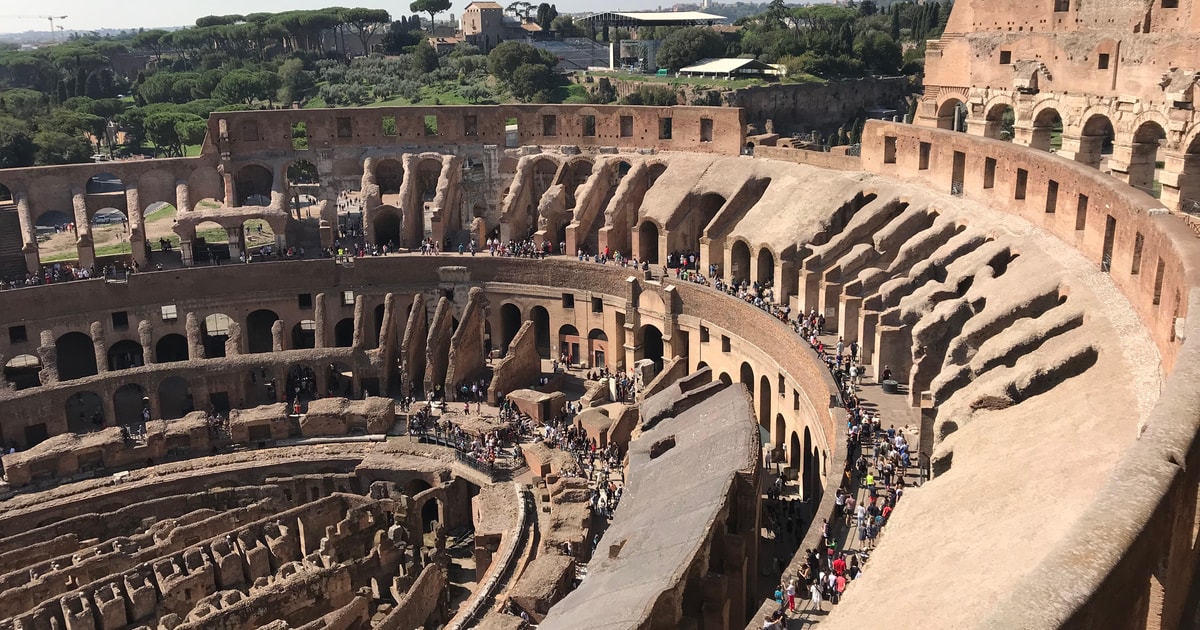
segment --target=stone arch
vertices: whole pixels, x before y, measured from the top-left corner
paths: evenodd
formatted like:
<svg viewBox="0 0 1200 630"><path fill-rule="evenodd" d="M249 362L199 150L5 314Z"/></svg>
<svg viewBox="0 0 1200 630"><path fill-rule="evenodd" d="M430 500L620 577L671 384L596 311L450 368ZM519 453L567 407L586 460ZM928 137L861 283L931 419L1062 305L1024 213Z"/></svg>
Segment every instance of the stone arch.
<svg viewBox="0 0 1200 630"><path fill-rule="evenodd" d="M1032 120L1032 130L1029 147L1044 151L1056 151L1062 148L1062 135L1064 128L1064 122L1056 103L1052 102L1035 110Z"/></svg>
<svg viewBox="0 0 1200 630"><path fill-rule="evenodd" d="M112 193L122 193L126 190L126 186L120 178L108 172L103 172L92 176L87 181L85 187L85 191L87 195Z"/></svg>
<svg viewBox="0 0 1200 630"><path fill-rule="evenodd" d="M1177 179L1178 188L1175 194L1178 196L1178 206L1180 210L1192 214L1200 214L1200 123L1191 130L1188 141L1182 145L1184 152L1181 163L1180 173Z"/></svg>
<svg viewBox="0 0 1200 630"><path fill-rule="evenodd" d="M84 433L97 430L105 426L107 420L104 416L104 406L101 396L91 391L81 391L71 394L66 400L65 409L68 431L75 433Z"/></svg>
<svg viewBox="0 0 1200 630"><path fill-rule="evenodd" d="M385 158L376 163L374 172L376 185L379 187L381 196L386 195L399 195L404 179L404 169L403 164L399 159L391 158Z"/></svg>
<svg viewBox="0 0 1200 630"><path fill-rule="evenodd" d="M159 409L162 419L175 419L180 418L194 410L194 405L189 382L180 376L171 376L160 382L157 389L159 401Z"/></svg>
<svg viewBox="0 0 1200 630"><path fill-rule="evenodd" d="M98 374L95 351L92 338L86 334L75 330L64 334L56 340L55 346L58 370L60 380L70 380Z"/></svg>
<svg viewBox="0 0 1200 630"><path fill-rule="evenodd" d="M295 324L292 329L291 336L292 344L290 349L310 349L315 348L316 334L316 321L306 319Z"/></svg>
<svg viewBox="0 0 1200 630"><path fill-rule="evenodd" d="M813 500L814 494L814 484L819 484L819 476L814 480L813 471L817 469L818 463L813 451L812 438L810 428L806 426L803 433L802 454L802 468L800 472L800 483L803 499L807 501Z"/></svg>
<svg viewBox="0 0 1200 630"><path fill-rule="evenodd" d="M314 399L317 394L316 383L316 373L311 366L305 363L296 363L289 366L286 375L285 399L290 403L298 400L303 404Z"/></svg>
<svg viewBox="0 0 1200 630"><path fill-rule="evenodd" d="M41 386L40 373L42 366L40 359L34 355L25 354L13 357L4 365L4 377L7 382L11 383L16 390L26 389Z"/></svg>
<svg viewBox="0 0 1200 630"><path fill-rule="evenodd" d="M519 331L522 324L523 319L520 307L510 302L502 303L500 308L501 324L501 350L503 354L507 354L510 344Z"/></svg>
<svg viewBox="0 0 1200 630"><path fill-rule="evenodd" d="M653 324L644 324L641 329L642 347L642 358L652 360L659 369L663 368L665 354L664 353L664 343L662 330Z"/></svg>
<svg viewBox="0 0 1200 630"><path fill-rule="evenodd" d="M1155 184L1157 179L1156 174L1159 150L1167 136L1164 126L1152 118L1147 118L1134 129L1131 139L1129 163L1127 170L1128 182L1132 187L1142 190L1156 197L1160 196L1159 188Z"/></svg>
<svg viewBox="0 0 1200 630"><path fill-rule="evenodd" d="M559 355L567 355L569 364L577 364L582 361L580 343L580 338L578 329L573 325L568 323L560 326L558 333L558 345Z"/></svg>
<svg viewBox="0 0 1200 630"><path fill-rule="evenodd" d="M966 132L966 107L964 102L961 97L957 95L953 95L942 100L937 107L937 128L962 132Z"/></svg>
<svg viewBox="0 0 1200 630"><path fill-rule="evenodd" d="M205 199L222 200L228 205L229 200L224 200L224 187L221 175L213 167L199 167L192 170L187 179L189 194L194 204L199 200ZM197 205L193 205L193 209L200 209ZM218 207L223 204L217 202Z"/></svg>
<svg viewBox="0 0 1200 630"><path fill-rule="evenodd" d="M776 256L769 246L764 245L759 249L757 257L757 266L756 281L761 284L773 283L774 277Z"/></svg>
<svg viewBox="0 0 1200 630"><path fill-rule="evenodd" d="M185 361L189 359L189 348L187 340L185 336L177 333L171 333L162 336L155 344L155 363L167 363L172 362Z"/></svg>
<svg viewBox="0 0 1200 630"><path fill-rule="evenodd" d="M375 347L379 347L381 340L386 308L385 310L385 304L381 303L376 305L373 311L373 321L374 327L373 327ZM457 330L457 322L454 329Z"/></svg>
<svg viewBox="0 0 1200 630"><path fill-rule="evenodd" d="M353 344L354 328L354 318L343 318L337 322L334 328L334 342L335 347L351 347Z"/></svg>
<svg viewBox="0 0 1200 630"><path fill-rule="evenodd" d="M786 421L784 417L781 413L777 413L775 419L773 441L776 448L784 448L786 437Z"/></svg>
<svg viewBox="0 0 1200 630"><path fill-rule="evenodd" d="M534 328L536 343L539 355L543 359L551 359L550 332L550 321L547 309L539 305L532 308L530 312L530 319L534 324Z"/></svg>
<svg viewBox="0 0 1200 630"><path fill-rule="evenodd" d="M726 196L715 192L708 192L697 196L689 195L683 204L684 208L673 225L668 225L668 249L677 252L694 252L699 256L701 240L706 230L726 203Z"/></svg>
<svg viewBox="0 0 1200 630"><path fill-rule="evenodd" d="M229 337L232 318L222 313L213 313L206 316L201 323L201 333L202 341L205 351L205 358L220 358L226 355L225 344Z"/></svg>
<svg viewBox="0 0 1200 630"><path fill-rule="evenodd" d="M988 107L985 116L985 137L1011 142L1015 138L1016 110L1010 98L998 95Z"/></svg>
<svg viewBox="0 0 1200 630"><path fill-rule="evenodd" d="M759 408L758 418L760 427L769 430L770 426L772 396L770 378L764 374L759 378L759 394L758 398Z"/></svg>
<svg viewBox="0 0 1200 630"><path fill-rule="evenodd" d="M640 261L655 264L659 264L659 250L660 226L653 220L648 218L643 220L638 229L639 242L638 253L638 257Z"/></svg>
<svg viewBox="0 0 1200 630"><path fill-rule="evenodd" d="M742 362L739 372L740 377L739 382L745 386L752 399L754 397L756 384L754 371L751 365L747 362Z"/></svg>
<svg viewBox="0 0 1200 630"><path fill-rule="evenodd" d="M790 434L788 453L788 467L798 471L802 470L804 455L804 451L802 447L798 433L793 430Z"/></svg>
<svg viewBox="0 0 1200 630"><path fill-rule="evenodd" d="M592 159L587 157L577 157L567 161L562 167L557 179L559 183L563 185L566 196L566 209L571 210L577 206L576 191L582 185L591 177L594 169L594 163Z"/></svg>
<svg viewBox="0 0 1200 630"><path fill-rule="evenodd" d="M274 322L280 319L274 311L267 309L260 309L252 312L247 316L245 335L248 353L268 353L273 351L274 347L272 330Z"/></svg>
<svg viewBox="0 0 1200 630"><path fill-rule="evenodd" d="M608 335L601 329L597 328L589 331L588 336L588 355L592 367L602 367L607 365L608 345Z"/></svg>
<svg viewBox="0 0 1200 630"><path fill-rule="evenodd" d="M376 245L380 246L389 245L393 248L398 246L401 241L401 232L402 222L400 210L390 205L381 205L373 213L372 234Z"/></svg>
<svg viewBox="0 0 1200 630"><path fill-rule="evenodd" d="M751 267L750 266L750 245L743 239L735 239L731 247L730 259L729 282L736 283L749 280Z"/></svg>
<svg viewBox="0 0 1200 630"><path fill-rule="evenodd" d="M136 341L128 339L123 339L111 345L108 350L107 354L108 370L113 371L143 366L145 364L143 347Z"/></svg>
<svg viewBox="0 0 1200 630"><path fill-rule="evenodd" d="M1105 113L1095 113L1085 118L1079 133L1079 149L1076 154L1076 160L1096 168L1100 167L1105 156L1112 153L1115 136L1115 129L1109 115Z"/></svg>
<svg viewBox="0 0 1200 630"><path fill-rule="evenodd" d="M115 423L119 425L133 425L140 424L144 421L143 412L148 406L142 386L136 383L127 383L116 390L113 396Z"/></svg>
<svg viewBox="0 0 1200 630"><path fill-rule="evenodd" d="M723 372L719 374L718 380L727 386L732 385L732 380L730 376L726 373Z"/></svg>
<svg viewBox="0 0 1200 630"><path fill-rule="evenodd" d="M235 175L235 188L239 206L262 206L269 205L274 181L274 175L270 169L260 164L251 163L245 165L238 169Z"/></svg>

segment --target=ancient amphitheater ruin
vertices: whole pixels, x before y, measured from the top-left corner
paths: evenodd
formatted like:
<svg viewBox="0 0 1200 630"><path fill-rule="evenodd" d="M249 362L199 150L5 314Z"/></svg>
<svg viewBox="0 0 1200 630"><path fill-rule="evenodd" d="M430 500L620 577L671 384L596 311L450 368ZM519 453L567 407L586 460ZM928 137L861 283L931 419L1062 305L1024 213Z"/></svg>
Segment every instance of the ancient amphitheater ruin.
<svg viewBox="0 0 1200 630"><path fill-rule="evenodd" d="M80 267L112 263L93 246L94 214L111 207L126 213L136 274L21 287L0 294L3 478L0 484L0 629L522 628L521 611L542 628L761 628L780 576L795 575L835 514L838 490L862 495L847 435L846 395L826 362L838 337L856 342L866 377L861 399L909 436L917 451L903 498L864 568L835 605L799 615L839 629L886 621L897 628L1192 628L1200 621L1197 422L1200 322L1187 317L1200 296L1200 227L1183 211L1196 192L1200 125L1193 112L1200 9L1188 1L958 0L945 38L929 46L927 89L915 125L870 121L858 156L806 152L746 131L744 111L729 108L530 105L213 113L201 157L0 171L10 201L0 211L0 273L44 275L37 228L50 212L71 218ZM570 415L624 484L611 520L593 506L598 469L548 436L511 451L513 424L496 417L501 402L537 422ZM699 275L770 286L772 309L663 269L680 252L695 254ZM781 543L766 489L781 474L807 528ZM176 251L146 247L145 217L167 203L175 208ZM336 254L355 241L338 210L348 196L361 201L362 241L389 255ZM290 259L248 251L246 220L267 221L277 250L307 248ZM444 395L438 429L418 428L404 395ZM824 357L778 314L825 316ZM485 244L529 239L550 257L495 256ZM200 230L216 222L228 237L216 265ZM505 439L493 463L473 437L492 430ZM463 410L461 383L482 383L483 404ZM291 182L288 168L305 160L318 181ZM634 399L599 369L633 377ZM312 195L311 218L292 209L299 194ZM1006 107L1013 110L1013 141L1000 139ZM836 523L848 550L862 547ZM424 241L446 249L423 256Z"/></svg>

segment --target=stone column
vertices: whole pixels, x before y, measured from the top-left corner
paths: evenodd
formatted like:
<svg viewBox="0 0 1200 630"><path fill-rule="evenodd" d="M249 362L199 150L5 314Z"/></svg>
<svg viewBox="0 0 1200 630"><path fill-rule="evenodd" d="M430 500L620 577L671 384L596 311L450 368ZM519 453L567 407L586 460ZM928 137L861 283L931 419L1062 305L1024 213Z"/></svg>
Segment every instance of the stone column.
<svg viewBox="0 0 1200 630"><path fill-rule="evenodd" d="M291 216L292 210L290 205L288 181L287 180L287 164L276 164L273 169L273 176L270 199L270 203L271 207L281 209Z"/></svg>
<svg viewBox="0 0 1200 630"><path fill-rule="evenodd" d="M105 426L113 426L117 424L113 395L107 392L101 393L103 424Z"/></svg>
<svg viewBox="0 0 1200 630"><path fill-rule="evenodd" d="M86 196L84 190L77 187L72 189L72 201L74 213L77 249L80 267L91 267L95 265L95 254L86 205Z"/></svg>
<svg viewBox="0 0 1200 630"><path fill-rule="evenodd" d="M323 348L327 347L327 335L326 310L325 305L326 297L326 293L319 293L314 296L314 319L316 327L315 334L315 348Z"/></svg>
<svg viewBox="0 0 1200 630"><path fill-rule="evenodd" d="M276 320L272 325L271 331L272 337L272 348L273 352L282 352L285 348L284 342L283 325L282 320Z"/></svg>
<svg viewBox="0 0 1200 630"><path fill-rule="evenodd" d="M152 325L149 320L141 320L138 325L139 340L143 350L144 365L151 365L155 363L154 358L153 336Z"/></svg>
<svg viewBox="0 0 1200 630"><path fill-rule="evenodd" d="M193 266L194 262L193 245L192 241L181 240L180 245L181 261L184 266Z"/></svg>
<svg viewBox="0 0 1200 630"><path fill-rule="evenodd" d="M43 330L40 334L40 344L37 349L37 353L41 363L41 369L39 373L39 380L42 385L47 385L59 382L57 366L57 356L53 334L51 330Z"/></svg>
<svg viewBox="0 0 1200 630"><path fill-rule="evenodd" d="M201 324L200 319L193 311L186 314L185 323L185 331L188 343L189 351L189 359L193 360L206 358L202 337Z"/></svg>
<svg viewBox="0 0 1200 630"><path fill-rule="evenodd" d="M233 227L225 227L228 240L228 250L230 255L231 261L236 262L240 260L243 252L243 226L239 226Z"/></svg>
<svg viewBox="0 0 1200 630"><path fill-rule="evenodd" d="M101 322L97 321L90 324L90 333L93 343L98 373L108 372L107 351L107 345L104 336L104 328Z"/></svg>
<svg viewBox="0 0 1200 630"><path fill-rule="evenodd" d="M140 268L144 268L147 262L146 241L143 213L139 201L138 189L134 186L129 186L125 191L131 251L132 258Z"/></svg>
<svg viewBox="0 0 1200 630"><path fill-rule="evenodd" d="M878 323L879 313L871 311L862 311L858 323L858 338L860 345L859 353L863 364L873 364L873 358L875 346L875 331Z"/></svg>
<svg viewBox="0 0 1200 630"><path fill-rule="evenodd" d="M1172 152L1164 156L1164 170L1162 174L1162 190L1161 201L1166 207L1194 214L1200 214L1200 154L1187 154Z"/></svg>
<svg viewBox="0 0 1200 630"><path fill-rule="evenodd" d="M238 356L242 351L242 332L240 324L236 321L231 321L228 330L229 333L225 343L225 353L227 357Z"/></svg>
<svg viewBox="0 0 1200 630"><path fill-rule="evenodd" d="M175 206L177 210L177 214L189 212L193 210L190 197L190 189L187 180L183 179L176 180L176 201Z"/></svg>
<svg viewBox="0 0 1200 630"><path fill-rule="evenodd" d="M224 207L240 207L240 201L238 198L232 173L222 172L222 177L224 193Z"/></svg>
<svg viewBox="0 0 1200 630"><path fill-rule="evenodd" d="M14 192L13 196L16 203L22 236L22 251L25 257L27 272L37 274L40 270L40 257L36 235L36 228L30 207L27 195Z"/></svg>
<svg viewBox="0 0 1200 630"><path fill-rule="evenodd" d="M363 350L367 345L367 327L365 315L365 301L363 296L359 295L355 297L354 316L354 329L352 347L356 350Z"/></svg>

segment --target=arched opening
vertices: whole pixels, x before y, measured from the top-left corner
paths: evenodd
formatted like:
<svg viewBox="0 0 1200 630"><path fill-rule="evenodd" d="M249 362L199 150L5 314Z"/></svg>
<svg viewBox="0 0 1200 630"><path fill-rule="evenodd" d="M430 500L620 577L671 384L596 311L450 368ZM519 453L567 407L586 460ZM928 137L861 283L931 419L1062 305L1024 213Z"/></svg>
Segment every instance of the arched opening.
<svg viewBox="0 0 1200 630"><path fill-rule="evenodd" d="M353 344L354 328L354 322L353 318L345 318L338 321L334 329L334 335L335 347L351 347Z"/></svg>
<svg viewBox="0 0 1200 630"><path fill-rule="evenodd" d="M142 346L136 341L125 339L117 342L110 346L107 353L108 369L113 371L143 366L145 364Z"/></svg>
<svg viewBox="0 0 1200 630"><path fill-rule="evenodd" d="M566 209L574 209L578 203L575 194L577 189L589 179L593 171L593 164L591 160L587 159L575 159L564 167L561 182L564 187L566 195Z"/></svg>
<svg viewBox="0 0 1200 630"><path fill-rule="evenodd" d="M301 218L302 211L306 212L308 217L311 218L311 207L318 202L320 178L317 167L311 162L307 160L299 160L289 165L286 173L289 188L291 208L297 219Z"/></svg>
<svg viewBox="0 0 1200 630"><path fill-rule="evenodd" d="M94 343L89 335L79 332L69 332L59 337L55 344L59 379L65 381L98 374Z"/></svg>
<svg viewBox="0 0 1200 630"><path fill-rule="evenodd" d="M544 307L536 306L531 309L530 318L534 324L536 345L540 357L544 359L550 359L551 344L550 337L550 327L548 311Z"/></svg>
<svg viewBox="0 0 1200 630"><path fill-rule="evenodd" d="M718 380L722 382L724 385L728 386L732 384L732 379L728 374L723 372L719 375Z"/></svg>
<svg viewBox="0 0 1200 630"><path fill-rule="evenodd" d="M664 352L663 335L661 330L657 326L650 324L642 326L643 352L643 358L648 359L653 361L658 369L661 370L663 366Z"/></svg>
<svg viewBox="0 0 1200 630"><path fill-rule="evenodd" d="M242 240L244 250L248 253L262 253L264 246L275 246L275 234L273 229L267 221L262 219L247 219L242 226Z"/></svg>
<svg viewBox="0 0 1200 630"><path fill-rule="evenodd" d="M536 161L533 166L529 205L527 219L531 223L527 226L523 226L530 235L536 229L538 208L543 196L554 182L558 171L559 165L551 159L541 158ZM527 235L516 231L513 236L520 238Z"/></svg>
<svg viewBox="0 0 1200 630"><path fill-rule="evenodd" d="M987 112L986 119L985 136L994 139L1011 142L1014 138L1016 117L1014 108L1007 103L1000 103L995 105Z"/></svg>
<svg viewBox="0 0 1200 630"><path fill-rule="evenodd" d="M759 383L759 394L758 398L759 408L758 420L761 427L769 430L770 426L771 410L771 404L772 400L770 379L765 375L761 375Z"/></svg>
<svg viewBox="0 0 1200 630"><path fill-rule="evenodd" d="M715 193L706 193L696 198L691 195L684 205L693 204L673 225L668 225L668 248L673 258L678 255L677 266L687 266L689 255L694 255L698 265L701 240L705 230L726 202L725 196ZM667 266L672 266L670 260Z"/></svg>
<svg viewBox="0 0 1200 630"><path fill-rule="evenodd" d="M304 404L317 397L317 383L314 371L305 364L295 364L289 367L287 374L286 390L289 402Z"/></svg>
<svg viewBox="0 0 1200 630"><path fill-rule="evenodd" d="M378 304L374 310L374 322L375 344L377 348L381 341L381 333L384 320L385 310L385 304ZM457 330L457 324L454 329Z"/></svg>
<svg viewBox="0 0 1200 630"><path fill-rule="evenodd" d="M273 182L273 175L270 170L260 165L250 164L239 169L235 176L235 185L238 202L240 206L269 206Z"/></svg>
<svg viewBox="0 0 1200 630"><path fill-rule="evenodd" d="M390 206L382 206L376 210L372 226L375 245L381 246L388 246L389 250L396 249L401 241L401 220L399 211Z"/></svg>
<svg viewBox="0 0 1200 630"><path fill-rule="evenodd" d="M202 341L205 351L205 358L217 358L226 356L226 350L225 345L229 338L229 331L232 320L228 316L221 313L214 313L205 317L201 325Z"/></svg>
<svg viewBox="0 0 1200 630"><path fill-rule="evenodd" d="M1030 141L1030 147L1040 150L1054 152L1060 150L1062 146L1063 120L1057 109L1047 108L1037 113L1034 118L1032 133Z"/></svg>
<svg viewBox="0 0 1200 630"><path fill-rule="evenodd" d="M1179 209L1184 212L1195 215L1200 214L1200 135L1194 137L1188 146L1187 151L1183 158L1181 174L1176 183L1178 187Z"/></svg>
<svg viewBox="0 0 1200 630"><path fill-rule="evenodd" d="M229 240L228 233L224 227L214 221L205 221L198 224L195 229L195 239L193 243L193 257L196 262L216 262L230 260L230 255L228 246Z"/></svg>
<svg viewBox="0 0 1200 630"><path fill-rule="evenodd" d="M273 373L267 371L266 366L257 368L251 368L246 374L246 378L244 382L245 400L246 407L252 407L279 402L277 385L274 381Z"/></svg>
<svg viewBox="0 0 1200 630"><path fill-rule="evenodd" d="M1101 168L1106 156L1112 154L1115 131L1109 118L1101 114L1095 114L1089 118L1083 126L1079 141L1079 150L1076 156L1076 161L1084 163L1095 168Z"/></svg>
<svg viewBox="0 0 1200 630"><path fill-rule="evenodd" d="M181 377L174 376L164 379L158 386L159 409L163 419L175 419L180 418L194 410L194 405L189 383Z"/></svg>
<svg viewBox="0 0 1200 630"><path fill-rule="evenodd" d="M773 442L777 448L783 448L785 443L786 429L786 420L782 414L776 414L774 431L773 436Z"/></svg>
<svg viewBox="0 0 1200 630"><path fill-rule="evenodd" d="M1167 136L1165 131L1157 122L1147 121L1138 127L1133 136L1130 159L1127 173L1128 177L1128 183L1135 188L1142 190L1157 198L1161 196L1162 185L1158 176L1158 169L1163 166L1158 160L1159 148Z"/></svg>
<svg viewBox="0 0 1200 630"><path fill-rule="evenodd" d="M292 344L291 349L308 349L315 348L316 334L316 322L312 320L302 320L293 327L292 334Z"/></svg>
<svg viewBox="0 0 1200 630"><path fill-rule="evenodd" d="M424 211L427 204L435 199L438 182L443 166L441 159L423 159L417 165L415 170L417 199L422 208L422 216L426 216Z"/></svg>
<svg viewBox="0 0 1200 630"><path fill-rule="evenodd" d="M246 334L248 353L265 353L272 352L274 348L272 330L273 324L280 319L275 312L267 309L260 309L248 314L246 322Z"/></svg>
<svg viewBox="0 0 1200 630"><path fill-rule="evenodd" d="M73 260L78 259L77 239L73 216L65 212L54 210L39 214L35 220L35 229L38 246L39 258L42 263L48 263Z"/></svg>
<svg viewBox="0 0 1200 630"><path fill-rule="evenodd" d="M790 435L788 453L788 467L800 471L802 470L803 461L805 457L805 450L803 449L797 432L793 431Z"/></svg>
<svg viewBox="0 0 1200 630"><path fill-rule="evenodd" d="M743 241L739 240L734 242L731 248L731 255L729 280L732 284L736 284L747 281L750 276L750 250L748 245Z"/></svg>
<svg viewBox="0 0 1200 630"><path fill-rule="evenodd" d="M654 264L659 264L659 233L658 226L651 221L645 220L639 227L639 249L638 256L640 261L647 262Z"/></svg>
<svg viewBox="0 0 1200 630"><path fill-rule="evenodd" d="M347 398L352 398L356 395L353 390L354 374L352 368L344 363L334 362L327 365L327 394L330 396L341 396ZM371 395L379 395L379 392L371 392ZM364 381L363 388L367 387ZM365 435L365 425L363 428Z"/></svg>
<svg viewBox="0 0 1200 630"><path fill-rule="evenodd" d="M101 397L94 392L86 391L72 394L67 399L65 408L68 430L73 433L85 433L97 430L104 427L106 423L103 410L103 403Z"/></svg>
<svg viewBox="0 0 1200 630"><path fill-rule="evenodd" d="M20 390L40 386L40 372L42 368L40 358L27 354L14 357L5 364L4 371L4 377L15 389Z"/></svg>
<svg viewBox="0 0 1200 630"><path fill-rule="evenodd" d="M522 324L522 319L520 308L514 304L510 303L502 304L500 311L502 332L501 345L502 354L507 354L511 342L518 332Z"/></svg>
<svg viewBox="0 0 1200 630"><path fill-rule="evenodd" d="M770 286L774 279L775 263L775 259L773 254L770 249L764 247L759 250L757 261L757 268L756 281L761 285L766 286Z"/></svg>
<svg viewBox="0 0 1200 630"><path fill-rule="evenodd" d="M421 510L422 527L424 533L432 533L434 522L442 523L441 518L441 502L437 499L431 498L426 501Z"/></svg>
<svg viewBox="0 0 1200 630"><path fill-rule="evenodd" d="M577 328L569 323L560 327L558 337L559 356L566 357L566 362L570 365L581 363L581 340Z"/></svg>
<svg viewBox="0 0 1200 630"><path fill-rule="evenodd" d="M91 177L87 182L85 187L85 191L87 195L112 193L123 193L126 189L122 180L116 176L110 173L101 173Z"/></svg>
<svg viewBox="0 0 1200 630"><path fill-rule="evenodd" d="M802 452L802 462L803 466L800 478L800 483L803 499L811 501L813 497L812 487L813 485L812 470L815 463L812 453L812 442L810 429L806 426L804 430Z"/></svg>
<svg viewBox="0 0 1200 630"><path fill-rule="evenodd" d="M144 412L150 408L144 392L140 385L133 383L129 383L118 388L114 394L114 411L116 425L135 425L142 424L146 418Z"/></svg>
<svg viewBox="0 0 1200 630"><path fill-rule="evenodd" d="M740 367L740 383L745 386L752 399L754 396L756 383L753 369L747 362L743 362Z"/></svg>
<svg viewBox="0 0 1200 630"><path fill-rule="evenodd" d="M147 249L147 254L154 252L165 253L173 250L178 251L178 238L171 229L176 219L177 211L175 206L166 202L155 202L150 204L144 209L143 216L144 233L149 245ZM167 260L164 258L155 258L155 260Z"/></svg>
<svg viewBox="0 0 1200 630"><path fill-rule="evenodd" d="M133 251L130 243L131 231L127 214L118 208L112 207L106 207L98 210L91 217L92 246L98 256L107 256L129 254Z"/></svg>
<svg viewBox="0 0 1200 630"><path fill-rule="evenodd" d="M967 111L965 104L960 100L952 98L943 102L938 109L937 116L938 128L951 130L961 132L965 132L967 129L966 121Z"/></svg>
<svg viewBox="0 0 1200 630"><path fill-rule="evenodd" d="M381 196L386 196L399 195L404 177L404 171L402 163L398 160L394 159L383 159L376 165L375 172L375 182L379 187ZM389 202L398 203L398 199L393 199Z"/></svg>
<svg viewBox="0 0 1200 630"><path fill-rule="evenodd" d="M602 367L606 365L608 337L604 331L600 329L592 329L588 335L589 358L591 367Z"/></svg>
<svg viewBox="0 0 1200 630"><path fill-rule="evenodd" d="M174 333L162 336L155 345L155 363L164 363L184 361L189 359L189 350L187 340L185 336Z"/></svg>

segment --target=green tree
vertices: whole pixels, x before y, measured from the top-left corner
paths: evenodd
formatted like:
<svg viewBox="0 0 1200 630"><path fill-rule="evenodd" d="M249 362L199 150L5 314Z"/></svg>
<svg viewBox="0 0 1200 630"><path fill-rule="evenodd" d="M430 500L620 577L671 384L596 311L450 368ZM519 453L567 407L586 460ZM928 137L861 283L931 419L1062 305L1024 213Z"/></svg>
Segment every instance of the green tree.
<svg viewBox="0 0 1200 630"><path fill-rule="evenodd" d="M488 54L488 67L491 74L503 83L511 83L516 69L523 65L533 64L545 66L549 69L557 65L557 57L547 51L522 42L512 41L504 41L497 46Z"/></svg>
<svg viewBox="0 0 1200 630"><path fill-rule="evenodd" d="M244 69L229 71L213 90L213 97L227 103L244 103L251 106L256 99L269 100L273 95L274 91L280 87L279 74L263 71L256 72Z"/></svg>
<svg viewBox="0 0 1200 630"><path fill-rule="evenodd" d="M36 148L36 164L41 165L52 165L89 162L92 152L92 146L84 137L51 130L37 132L33 139L33 143Z"/></svg>
<svg viewBox="0 0 1200 630"><path fill-rule="evenodd" d="M515 69L508 86L514 97L526 102L546 102L549 98L550 94L558 82L557 77L550 67L540 64L522 64Z"/></svg>
<svg viewBox="0 0 1200 630"><path fill-rule="evenodd" d="M563 15L559 15L552 20L549 30L564 38L587 37L586 33L580 26L576 24L571 16Z"/></svg>
<svg viewBox="0 0 1200 630"><path fill-rule="evenodd" d="M280 67L278 73L281 84L276 97L281 103L288 104L301 101L312 92L315 86L313 75L304 68L304 63L299 59L292 58L285 61Z"/></svg>
<svg viewBox="0 0 1200 630"><path fill-rule="evenodd" d="M901 37L901 25L899 5L892 5L891 18L890 33L893 40L900 43Z"/></svg>
<svg viewBox="0 0 1200 630"><path fill-rule="evenodd" d="M46 95L36 90L21 88L17 88L0 92L0 111L4 111L21 120L30 120L49 111L49 103Z"/></svg>
<svg viewBox="0 0 1200 630"><path fill-rule="evenodd" d="M36 149L31 131L26 123L12 116L0 115L0 168L14 168L31 166L35 163L36 155Z"/></svg>
<svg viewBox="0 0 1200 630"><path fill-rule="evenodd" d="M428 13L430 16L430 32L433 32L436 14L441 12L448 11L451 7L451 0L414 0L410 5L410 11L417 13Z"/></svg>
<svg viewBox="0 0 1200 630"><path fill-rule="evenodd" d="M384 52L391 55L397 55L401 54L418 43L424 38L420 30L419 22L414 29L405 17L392 23L388 31L383 38L381 45Z"/></svg>
<svg viewBox="0 0 1200 630"><path fill-rule="evenodd" d="M194 143L197 125L205 125L203 119L193 114L178 112L161 112L148 115L143 122L147 139L154 143L167 157L176 156L183 156L184 145ZM203 138L202 131L198 137Z"/></svg>
<svg viewBox="0 0 1200 630"><path fill-rule="evenodd" d="M659 66L675 71L692 64L701 59L719 57L723 56L725 47L721 36L710 28L702 27L689 27L675 31L662 41L657 54L657 61Z"/></svg>
<svg viewBox="0 0 1200 630"><path fill-rule="evenodd" d="M877 31L870 31L856 38L853 50L855 57L863 62L872 74L883 75L894 75L899 72L903 61L903 55L900 45L887 35Z"/></svg>
<svg viewBox="0 0 1200 630"><path fill-rule="evenodd" d="M427 38L418 43L413 49L411 56L413 67L422 73L430 73L436 70L439 65L439 57Z"/></svg>
<svg viewBox="0 0 1200 630"><path fill-rule="evenodd" d="M488 99L492 97L491 91L482 83L471 83L459 89L459 94L471 104L475 104Z"/></svg>
<svg viewBox="0 0 1200 630"><path fill-rule="evenodd" d="M340 17L347 24L351 26L359 39L364 53L370 53L369 42L381 26L387 24L391 21L390 14L385 10L379 9L354 8L340 10Z"/></svg>
<svg viewBox="0 0 1200 630"><path fill-rule="evenodd" d="M536 23L545 31L551 30L552 23L558 15L556 7L551 4L543 2L538 5L536 12Z"/></svg>

